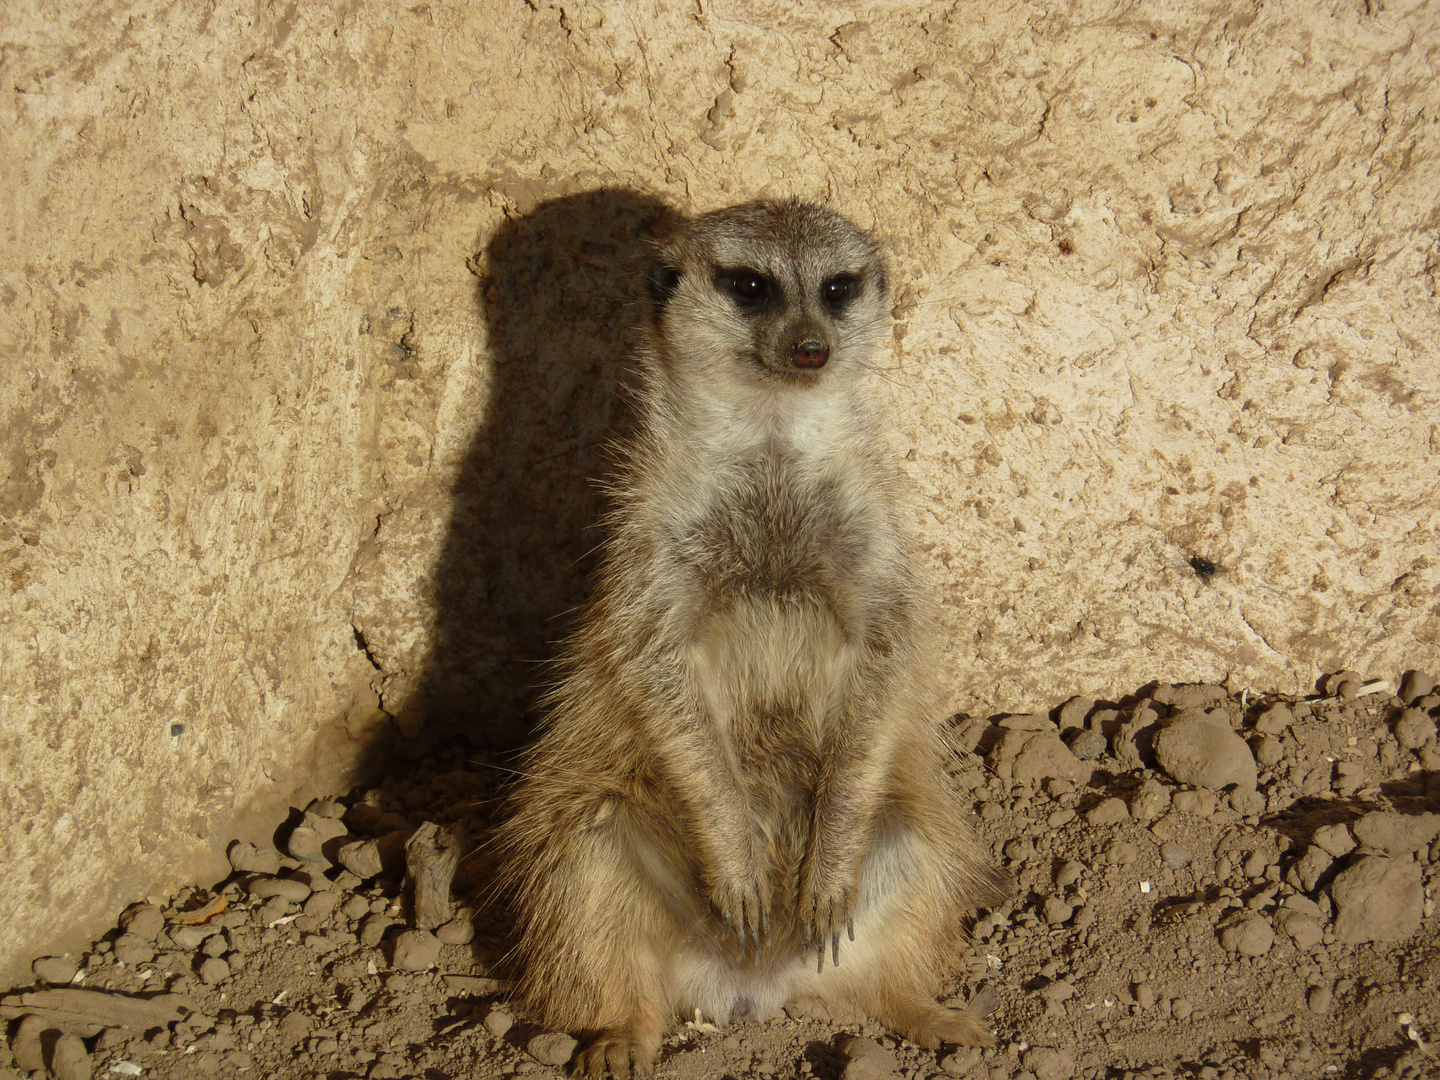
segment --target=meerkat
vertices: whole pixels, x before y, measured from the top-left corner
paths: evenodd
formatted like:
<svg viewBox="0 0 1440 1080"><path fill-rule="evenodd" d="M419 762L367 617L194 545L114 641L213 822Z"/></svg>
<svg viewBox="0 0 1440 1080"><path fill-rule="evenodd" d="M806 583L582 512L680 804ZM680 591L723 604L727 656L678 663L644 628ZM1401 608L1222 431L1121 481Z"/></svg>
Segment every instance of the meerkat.
<svg viewBox="0 0 1440 1080"><path fill-rule="evenodd" d="M936 1002L965 942L965 917L1006 897L1008 881L967 829L936 707L938 664L927 590L918 571L900 473L884 451L874 363L888 331L889 293L881 251L865 232L830 210L794 201L750 203L695 218L662 246L649 277L648 342L640 348L635 427L618 457L606 543L592 598L563 654L545 731L527 756L501 836L502 878L516 906L520 996L539 1021L584 1039L575 1067L584 1076L648 1074L667 1030L680 1016L717 1023L769 1015L792 1000L848 1001L920 1046L990 1044L983 1018Z"/></svg>

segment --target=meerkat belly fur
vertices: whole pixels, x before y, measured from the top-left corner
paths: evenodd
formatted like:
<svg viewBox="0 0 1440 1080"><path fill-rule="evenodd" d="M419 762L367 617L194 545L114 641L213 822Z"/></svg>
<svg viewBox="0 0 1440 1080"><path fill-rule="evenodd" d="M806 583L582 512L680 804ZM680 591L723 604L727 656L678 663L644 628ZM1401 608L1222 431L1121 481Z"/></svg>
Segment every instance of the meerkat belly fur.
<svg viewBox="0 0 1440 1080"><path fill-rule="evenodd" d="M900 1034L924 1046L990 1043L982 1018L935 1001L965 944L963 919L1007 894L1007 881L972 837L950 775L932 688L940 681L928 597L916 570L900 476L883 452L873 364L888 331L888 294L882 257L869 237L843 218L813 205L753 203L698 217L664 245L649 278L651 334L640 359L636 430L621 453L603 563L589 607L564 653L545 732L529 754L502 837L503 873L518 915L521 996L541 1021L585 1038L576 1067L588 1075L648 1073L666 1030L682 1015L724 1024L744 1016L766 1016L793 999L850 1000Z"/></svg>

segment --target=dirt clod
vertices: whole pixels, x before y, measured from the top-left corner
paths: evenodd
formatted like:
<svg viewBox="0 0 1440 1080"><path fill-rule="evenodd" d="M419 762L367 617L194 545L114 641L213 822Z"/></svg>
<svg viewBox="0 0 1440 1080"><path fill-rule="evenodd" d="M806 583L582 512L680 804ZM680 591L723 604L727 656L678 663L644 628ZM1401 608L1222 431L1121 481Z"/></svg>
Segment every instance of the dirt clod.
<svg viewBox="0 0 1440 1080"><path fill-rule="evenodd" d="M1205 714L1183 712L1154 737L1154 751L1158 764L1177 782L1217 790L1235 785L1244 790L1254 790L1257 780L1256 761L1244 740L1230 728L1212 720Z"/></svg>
<svg viewBox="0 0 1440 1080"><path fill-rule="evenodd" d="M1421 881L1421 868L1417 863L1378 856L1362 856L1337 875L1331 889L1336 909L1335 932L1337 940L1346 944L1404 940L1418 929L1423 916L1424 896Z"/></svg>

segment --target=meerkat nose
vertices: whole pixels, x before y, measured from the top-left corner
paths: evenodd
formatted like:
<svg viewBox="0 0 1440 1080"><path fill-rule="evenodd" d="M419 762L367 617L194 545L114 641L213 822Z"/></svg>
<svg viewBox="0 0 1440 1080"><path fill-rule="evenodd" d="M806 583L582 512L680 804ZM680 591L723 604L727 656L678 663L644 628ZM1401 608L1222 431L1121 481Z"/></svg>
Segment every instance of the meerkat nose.
<svg viewBox="0 0 1440 1080"><path fill-rule="evenodd" d="M823 343L814 339L806 339L797 344L793 349L792 362L794 366L804 369L819 369L827 363L829 355L829 348Z"/></svg>

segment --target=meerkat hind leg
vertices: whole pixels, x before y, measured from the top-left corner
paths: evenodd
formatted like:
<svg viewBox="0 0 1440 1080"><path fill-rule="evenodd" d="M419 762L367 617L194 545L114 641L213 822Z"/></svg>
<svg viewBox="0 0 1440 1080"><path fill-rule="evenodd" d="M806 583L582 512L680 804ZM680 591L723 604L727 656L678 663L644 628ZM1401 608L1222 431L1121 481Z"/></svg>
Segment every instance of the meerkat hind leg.
<svg viewBox="0 0 1440 1080"><path fill-rule="evenodd" d="M598 1033L577 1055L575 1075L600 1080L608 1073L621 1080L632 1076L640 1080L651 1075L661 1040L661 1024L637 1017L627 1025L608 1028Z"/></svg>
<svg viewBox="0 0 1440 1080"><path fill-rule="evenodd" d="M535 922L550 928L530 955L529 1003L551 1028L575 1032L583 1044L575 1060L575 1074L592 1078L650 1075L665 1031L675 1014L673 957L682 933L666 897L667 880L675 875L656 842L637 829L622 805L604 825L554 834L555 852Z"/></svg>
<svg viewBox="0 0 1440 1080"><path fill-rule="evenodd" d="M850 973L857 1002L872 1017L909 1040L930 1050L948 1042L964 1046L991 1046L995 1042L988 1031L985 1018L970 1010L945 1007L933 996L950 969L956 950L965 947L966 939L958 924L964 906L957 898L962 869L923 842L919 833L893 817L882 831L862 878L862 907L856 931L873 937L864 974ZM980 905L1000 898L998 891L993 897L976 897Z"/></svg>

